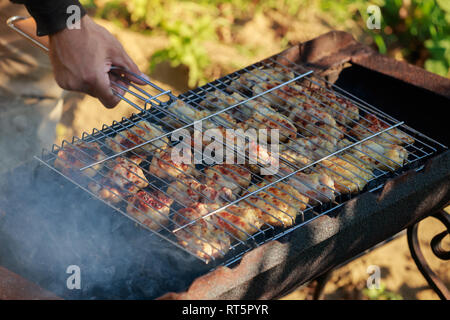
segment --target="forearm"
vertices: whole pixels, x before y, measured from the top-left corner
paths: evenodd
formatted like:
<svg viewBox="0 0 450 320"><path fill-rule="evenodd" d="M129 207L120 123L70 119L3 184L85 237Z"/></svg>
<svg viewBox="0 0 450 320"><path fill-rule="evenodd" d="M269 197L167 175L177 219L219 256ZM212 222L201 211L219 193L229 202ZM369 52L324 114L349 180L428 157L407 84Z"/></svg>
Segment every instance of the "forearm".
<svg viewBox="0 0 450 320"><path fill-rule="evenodd" d="M32 17L36 20L37 26L37 35L41 36L53 34L67 27L67 22L72 13L73 12L67 12L68 6L75 5L80 8L80 18L84 16L86 12L78 0L10 0L15 3L24 4Z"/></svg>

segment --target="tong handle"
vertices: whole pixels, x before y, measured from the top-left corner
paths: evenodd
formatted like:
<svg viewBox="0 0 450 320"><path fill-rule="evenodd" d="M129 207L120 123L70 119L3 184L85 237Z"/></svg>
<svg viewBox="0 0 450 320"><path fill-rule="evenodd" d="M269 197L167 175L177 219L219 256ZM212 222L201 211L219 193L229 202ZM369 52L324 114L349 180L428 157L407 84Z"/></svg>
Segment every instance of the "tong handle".
<svg viewBox="0 0 450 320"><path fill-rule="evenodd" d="M138 90L146 96L138 95L139 98L146 103L151 100L156 99L160 96L167 94L172 97L170 90L164 90L145 78L132 72L116 66L112 66L110 73L113 73L121 77L124 82ZM47 53L49 52L49 36L36 36L37 26L35 21L32 17L14 16L7 19L7 25L12 29L39 47ZM160 93L155 96L150 95L141 89L139 89L135 86L127 79L126 75L135 77L141 81L159 91ZM146 111L119 93L113 88L114 94L122 99L141 112ZM134 92L116 82L112 81L113 85L122 89L127 92L129 92L135 96L138 94Z"/></svg>
<svg viewBox="0 0 450 320"><path fill-rule="evenodd" d="M35 20L31 17L13 16L7 20L7 25L14 30L23 36L42 49L47 52L49 51L49 36L37 36L36 34L37 28Z"/></svg>

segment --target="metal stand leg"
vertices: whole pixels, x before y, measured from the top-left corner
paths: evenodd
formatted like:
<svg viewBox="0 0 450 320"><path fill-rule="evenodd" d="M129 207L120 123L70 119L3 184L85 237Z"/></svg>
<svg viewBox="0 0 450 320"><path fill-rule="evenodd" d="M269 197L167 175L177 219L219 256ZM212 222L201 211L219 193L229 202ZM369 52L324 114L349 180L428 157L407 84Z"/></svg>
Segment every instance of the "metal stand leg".
<svg viewBox="0 0 450 320"><path fill-rule="evenodd" d="M315 281L317 282L314 291L313 296L313 300L320 300L323 298L323 294L326 284L329 280L331 278L332 272L333 271L327 271L327 272L318 277Z"/></svg>
<svg viewBox="0 0 450 320"><path fill-rule="evenodd" d="M430 286L438 295L443 300L450 300L450 293L443 282L440 279L431 269L425 259L420 248L417 229L420 222L410 226L407 230L407 238L412 258L413 258L418 268ZM446 226L447 230L433 237L430 244L433 252L440 260L450 260L450 252L445 251L442 247L441 243L444 237L449 234L450 236L450 215L443 210L442 210L431 216L437 219Z"/></svg>

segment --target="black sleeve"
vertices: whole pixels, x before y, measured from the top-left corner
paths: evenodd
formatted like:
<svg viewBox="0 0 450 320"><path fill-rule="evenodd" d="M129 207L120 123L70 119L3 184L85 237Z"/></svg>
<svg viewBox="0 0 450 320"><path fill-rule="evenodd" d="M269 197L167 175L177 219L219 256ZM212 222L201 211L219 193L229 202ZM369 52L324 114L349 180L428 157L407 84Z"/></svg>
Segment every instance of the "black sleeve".
<svg viewBox="0 0 450 320"><path fill-rule="evenodd" d="M37 26L37 35L42 36L52 34L66 28L68 19L72 14L73 12L67 13L68 6L75 5L80 8L80 18L87 13L78 0L10 0L15 3L24 4L32 17L36 20Z"/></svg>

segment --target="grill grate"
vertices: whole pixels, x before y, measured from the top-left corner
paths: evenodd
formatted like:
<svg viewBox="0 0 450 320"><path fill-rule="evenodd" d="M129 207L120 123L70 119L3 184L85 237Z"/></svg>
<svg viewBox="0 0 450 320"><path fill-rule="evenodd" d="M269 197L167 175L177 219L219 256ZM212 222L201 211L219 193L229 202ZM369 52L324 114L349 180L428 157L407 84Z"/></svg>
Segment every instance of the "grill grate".
<svg viewBox="0 0 450 320"><path fill-rule="evenodd" d="M130 93L131 98L120 96L141 112L102 127L73 140L43 151L40 161L124 215L178 247L206 262L229 265L239 260L244 253L268 241L279 238L315 219L336 210L357 194L379 190L388 178L410 169L419 170L426 159L445 147L363 101L319 77L281 55L276 55L177 97L148 82L155 94L151 94L130 82L128 88L115 84ZM212 157L205 157L200 165L177 165L163 155L175 145L170 139L175 134L182 134L186 128L192 133L200 122L208 127L225 129L248 128L280 129L280 170L274 175L262 175L258 172L266 166L262 161L250 165L249 150L240 150L226 141L221 143L236 156L242 156L245 163L224 167L208 164ZM191 144L183 140L180 144L191 148Z"/></svg>

